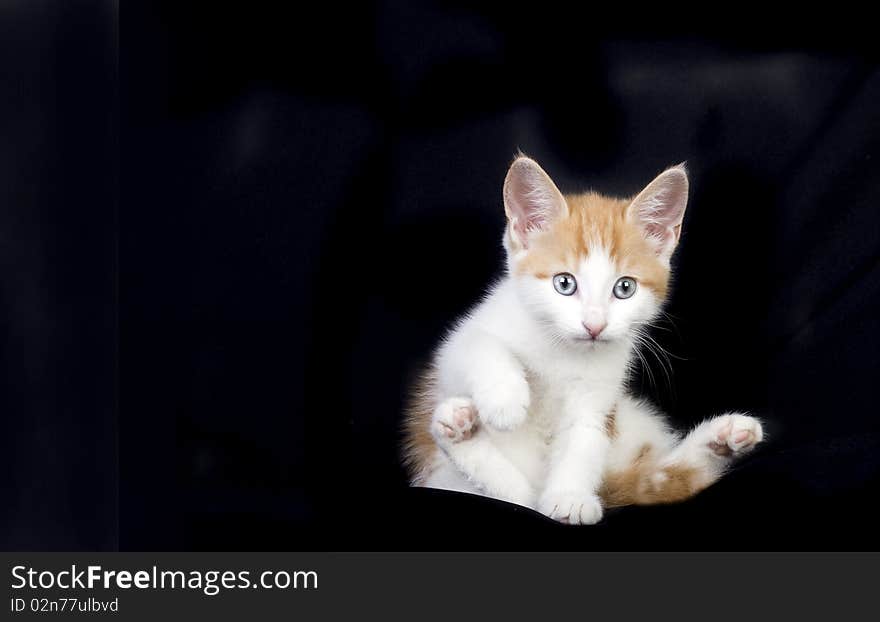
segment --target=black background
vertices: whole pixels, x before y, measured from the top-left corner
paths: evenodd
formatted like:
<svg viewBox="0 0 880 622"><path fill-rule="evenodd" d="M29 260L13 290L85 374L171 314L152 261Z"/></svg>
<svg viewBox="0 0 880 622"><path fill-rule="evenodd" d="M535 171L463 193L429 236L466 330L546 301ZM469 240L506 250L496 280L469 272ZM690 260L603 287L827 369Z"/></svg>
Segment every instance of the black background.
<svg viewBox="0 0 880 622"><path fill-rule="evenodd" d="M113 52L116 12L96 3L75 2L4 22L12 97L3 115L2 171L10 197L2 199L3 460L10 460L5 537L9 548L238 549L433 549L437 548L684 549L877 548L875 497L880 463L876 399L880 274L880 78L869 19L844 11L818 16L801 13L797 24L740 6L703 16L683 7L611 11L593 6L444 3L125 3L120 12L118 69ZM728 408L750 410L766 419L769 441L721 483L681 506L615 510L596 528L562 527L526 510L470 496L408 488L398 458L398 426L407 383L446 327L474 302L502 265L500 183L517 148L537 158L565 192L591 188L613 194L635 193L665 166L687 160L693 184L667 326L655 335L672 354L669 382L658 361L633 381L633 390L654 397L681 427ZM36 144L28 119L51 126Z"/></svg>

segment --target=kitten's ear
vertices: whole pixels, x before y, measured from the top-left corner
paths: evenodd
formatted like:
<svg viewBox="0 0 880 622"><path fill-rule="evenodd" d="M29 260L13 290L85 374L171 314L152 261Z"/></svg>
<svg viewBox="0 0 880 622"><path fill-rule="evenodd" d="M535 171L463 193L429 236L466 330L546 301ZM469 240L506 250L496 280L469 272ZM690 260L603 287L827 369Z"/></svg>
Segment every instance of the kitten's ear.
<svg viewBox="0 0 880 622"><path fill-rule="evenodd" d="M649 240L655 245L657 254L664 262L668 263L678 241L688 197L689 182L685 166L682 164L668 169L659 175L643 190L635 197L628 209L631 216L640 222Z"/></svg>
<svg viewBox="0 0 880 622"><path fill-rule="evenodd" d="M503 193L505 210L509 223L509 240L520 249L525 249L528 245L529 232L545 229L554 219L567 210L565 199L552 180L542 168L533 160L525 156L518 156L512 164L505 179Z"/></svg>

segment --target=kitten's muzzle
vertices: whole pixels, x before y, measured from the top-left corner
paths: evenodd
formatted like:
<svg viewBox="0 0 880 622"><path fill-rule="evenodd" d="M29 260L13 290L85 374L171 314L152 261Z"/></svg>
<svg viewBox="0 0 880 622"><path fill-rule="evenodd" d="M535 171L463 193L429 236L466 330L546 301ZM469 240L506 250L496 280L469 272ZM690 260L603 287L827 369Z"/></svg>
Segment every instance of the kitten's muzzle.
<svg viewBox="0 0 880 622"><path fill-rule="evenodd" d="M608 323L602 322L581 322L587 334L591 340L596 340L602 332L606 327Z"/></svg>

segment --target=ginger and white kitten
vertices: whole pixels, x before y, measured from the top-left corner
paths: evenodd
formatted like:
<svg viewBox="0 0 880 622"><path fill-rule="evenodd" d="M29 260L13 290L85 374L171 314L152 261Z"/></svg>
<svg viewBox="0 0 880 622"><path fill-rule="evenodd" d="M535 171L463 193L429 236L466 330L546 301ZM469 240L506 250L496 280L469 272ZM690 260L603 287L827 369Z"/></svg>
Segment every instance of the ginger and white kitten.
<svg viewBox="0 0 880 622"><path fill-rule="evenodd" d="M564 196L536 161L520 155L510 166L502 195L508 222L504 237L508 272L478 305L447 335L415 393L405 424L405 458L414 485L482 494L534 508L559 521L587 525L600 521L604 507L677 501L691 496L716 481L732 461L762 440L762 427L756 418L732 412L707 420L683 437L675 433L651 406L626 394L624 386L639 339L639 331L657 317L667 296L671 256L677 244L688 195L688 177L682 165L664 171L633 199L619 200L592 193Z"/></svg>

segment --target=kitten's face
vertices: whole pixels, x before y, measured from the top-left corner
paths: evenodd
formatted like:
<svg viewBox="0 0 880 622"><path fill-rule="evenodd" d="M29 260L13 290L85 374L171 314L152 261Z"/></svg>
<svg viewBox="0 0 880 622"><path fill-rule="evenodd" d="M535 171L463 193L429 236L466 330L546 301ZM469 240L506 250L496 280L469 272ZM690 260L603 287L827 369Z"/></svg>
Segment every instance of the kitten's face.
<svg viewBox="0 0 880 622"><path fill-rule="evenodd" d="M534 161L521 157L512 166L505 185L505 202L509 223L505 239L510 270L524 304L547 331L550 338L588 348L625 338L658 314L666 296L669 278L669 260L676 243L687 197L687 177L682 168L677 167L664 172L633 200L616 200L592 193L564 197Z"/></svg>

